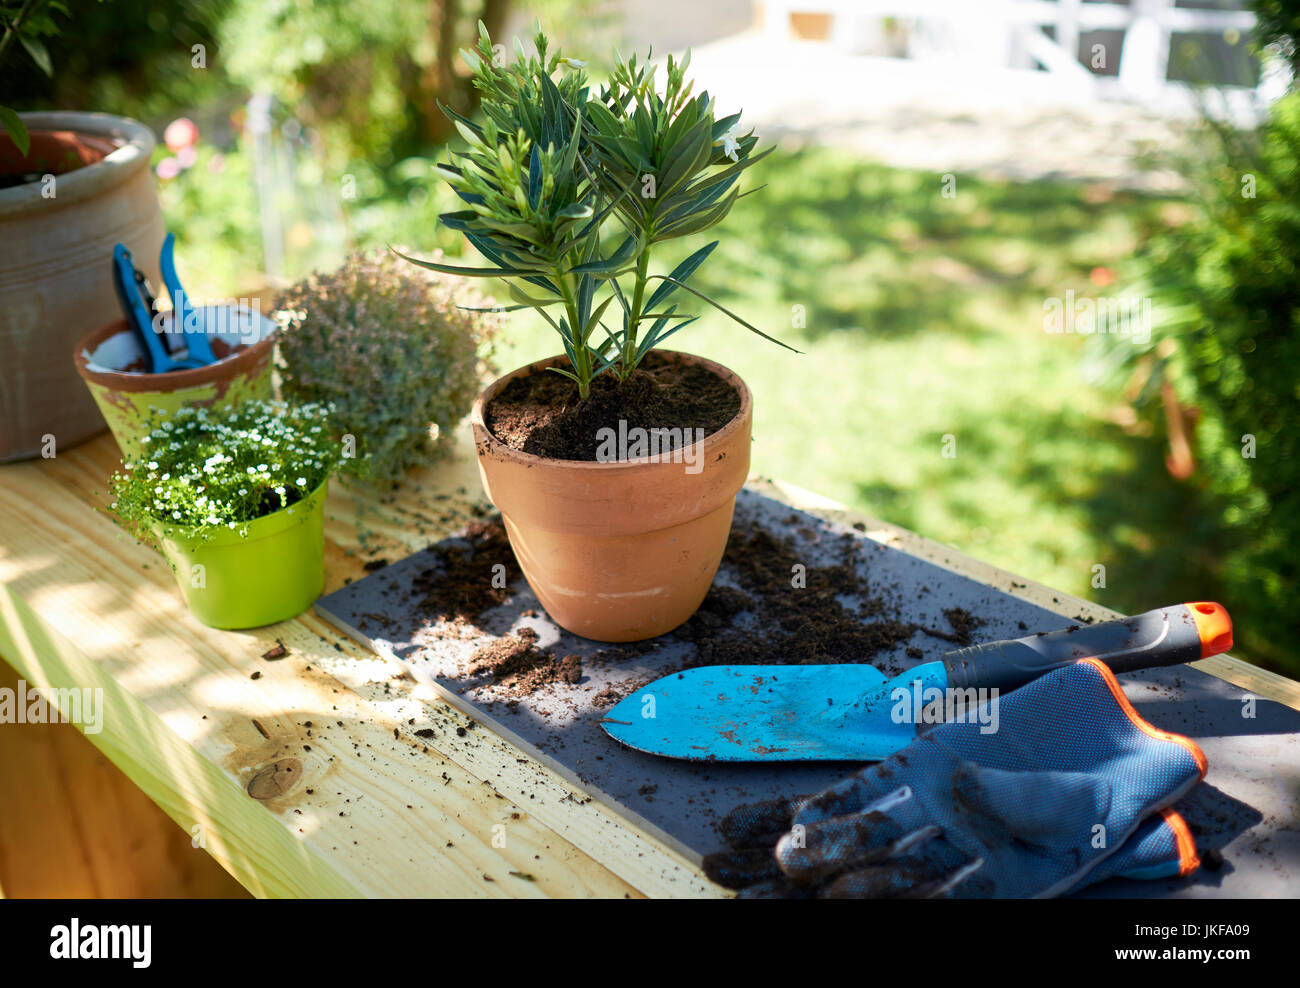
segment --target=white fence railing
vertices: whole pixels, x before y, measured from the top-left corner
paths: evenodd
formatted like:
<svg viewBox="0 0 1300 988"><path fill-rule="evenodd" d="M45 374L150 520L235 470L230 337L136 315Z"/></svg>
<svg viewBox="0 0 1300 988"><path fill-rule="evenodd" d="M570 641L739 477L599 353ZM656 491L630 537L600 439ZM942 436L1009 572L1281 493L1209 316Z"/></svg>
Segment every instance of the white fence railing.
<svg viewBox="0 0 1300 988"><path fill-rule="evenodd" d="M788 38L792 14L831 15L830 43L849 52L858 46L864 26L887 18L909 26L908 57L920 57L946 53L991 66L1009 67L1014 55L1031 58L1046 71L1092 89L1097 96L1120 96L1155 101L1185 87L1168 80L1169 55L1175 33L1237 33L1244 38L1256 27L1255 14L1245 9L1201 9L1174 6L1175 0L1132 0L1127 4L1073 0L763 0L765 30L772 38ZM1122 32L1116 77L1096 75L1079 58L1079 44L1082 33L1105 30ZM1285 90L1290 78L1284 62L1269 59L1261 68L1259 85L1253 90L1227 86L1258 105L1270 103ZM1054 29L1054 39L1042 31L1046 27Z"/></svg>

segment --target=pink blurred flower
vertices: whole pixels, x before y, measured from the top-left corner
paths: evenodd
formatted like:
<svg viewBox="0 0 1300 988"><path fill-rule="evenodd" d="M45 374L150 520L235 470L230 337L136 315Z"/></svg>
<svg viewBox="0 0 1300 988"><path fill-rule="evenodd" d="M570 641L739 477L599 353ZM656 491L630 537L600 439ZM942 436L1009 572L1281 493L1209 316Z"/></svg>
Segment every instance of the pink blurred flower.
<svg viewBox="0 0 1300 988"><path fill-rule="evenodd" d="M197 159L197 152L193 145L184 147L177 151L176 157L181 167L186 169L192 166Z"/></svg>
<svg viewBox="0 0 1300 988"><path fill-rule="evenodd" d="M191 147L199 141L199 132L197 127L191 119L183 117L175 120L168 124L164 131L164 142L168 148L174 152L179 152L182 148Z"/></svg>
<svg viewBox="0 0 1300 988"><path fill-rule="evenodd" d="M1092 269L1089 276L1091 281L1096 285L1100 287L1108 287L1116 281L1116 277L1114 272L1110 268L1102 266L1097 266Z"/></svg>
<svg viewBox="0 0 1300 988"><path fill-rule="evenodd" d="M180 161L174 156L170 156L161 160L156 167L156 172L159 178L163 180L170 180L175 178L181 173L182 169Z"/></svg>

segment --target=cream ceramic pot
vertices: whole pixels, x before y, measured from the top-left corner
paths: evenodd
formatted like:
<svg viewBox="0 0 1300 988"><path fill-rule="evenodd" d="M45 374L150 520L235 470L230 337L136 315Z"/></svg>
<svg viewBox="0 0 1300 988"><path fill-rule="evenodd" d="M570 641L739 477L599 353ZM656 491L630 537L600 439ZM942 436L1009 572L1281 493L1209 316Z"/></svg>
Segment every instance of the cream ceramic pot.
<svg viewBox="0 0 1300 988"><path fill-rule="evenodd" d="M159 284L157 264L165 229L149 161L155 142L152 133L139 122L105 114L53 112L21 114L32 137L32 150L24 160L6 134L0 137L0 174L37 174L38 180L0 190L0 463L36 456L46 449L65 449L103 430L105 422L67 355L83 335L121 315L110 272L112 245L122 241L154 284Z"/></svg>

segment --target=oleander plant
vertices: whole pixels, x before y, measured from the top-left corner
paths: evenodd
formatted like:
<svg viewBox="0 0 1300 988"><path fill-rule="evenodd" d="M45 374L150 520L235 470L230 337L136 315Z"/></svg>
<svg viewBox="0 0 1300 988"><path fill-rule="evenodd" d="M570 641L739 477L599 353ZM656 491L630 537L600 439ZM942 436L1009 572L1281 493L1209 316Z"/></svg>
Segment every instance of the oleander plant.
<svg viewBox="0 0 1300 988"><path fill-rule="evenodd" d="M539 30L531 56L519 46L510 62L495 53L488 32L481 26L477 50L463 53L481 98L481 123L446 109L468 147L438 169L467 207L440 216L443 225L462 232L488 264L478 268L400 255L423 268L455 275L505 279L513 303L502 311L530 308L540 313L559 336L569 365L549 368L575 382L581 400L589 396L592 379L607 371L626 381L646 354L698 317L679 308L685 296L705 302L762 337L780 343L689 284L689 279L719 244L716 240L696 250L667 274L651 271L651 257L657 244L704 231L724 220L738 199L742 174L774 149L755 152L757 137L740 133L740 113L716 119L713 99L706 91L695 95L686 74L690 58L668 59L663 87L656 84L656 67L634 57L617 59L607 82L594 92L588 82L584 62L562 56Z"/></svg>

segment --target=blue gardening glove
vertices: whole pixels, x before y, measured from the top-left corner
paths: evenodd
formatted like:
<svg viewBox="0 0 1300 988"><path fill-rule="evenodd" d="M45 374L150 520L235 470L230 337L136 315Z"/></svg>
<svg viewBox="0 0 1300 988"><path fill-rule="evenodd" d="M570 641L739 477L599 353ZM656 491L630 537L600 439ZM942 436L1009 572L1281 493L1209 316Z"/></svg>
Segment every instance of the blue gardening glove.
<svg viewBox="0 0 1300 988"><path fill-rule="evenodd" d="M1175 810L1166 809L1156 816L1147 819L1133 836L1123 843L1120 849L1097 865L1073 891L1116 877L1139 880L1180 877L1190 874L1200 866L1193 836L1185 820Z"/></svg>
<svg viewBox="0 0 1300 988"><path fill-rule="evenodd" d="M1144 821L1135 833L1114 853L1095 866L1071 892L1117 877L1136 880L1182 877L1192 873L1201 865L1190 829L1182 816L1170 808ZM743 888L741 896L749 898L810 898L816 894L816 886L796 885L781 874L769 847L730 854L713 855L711 865L717 873L713 877L722 884ZM795 808L796 800L760 805L771 808L785 806L785 826L789 827ZM774 844L778 836L773 834L768 844Z"/></svg>
<svg viewBox="0 0 1300 988"><path fill-rule="evenodd" d="M813 797L738 808L723 823L724 837L745 851L706 858L706 872L722 884L744 888L748 897L803 895L858 897L922 896L1025 897L1061 895L1084 884L1088 876L1138 831L1144 820L1173 803L1204 776L1205 757L1191 740L1160 731L1139 718L1108 668L1096 660L1085 660L1047 675L999 699L998 731L985 735L976 719L939 725L904 750ZM783 830L773 849L761 847Z"/></svg>

